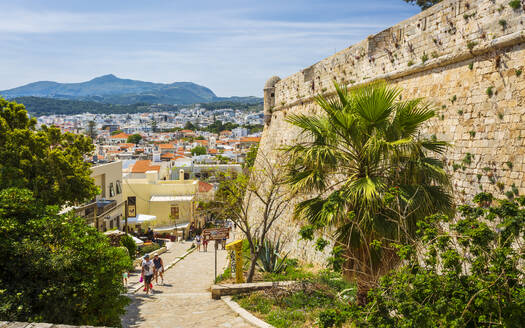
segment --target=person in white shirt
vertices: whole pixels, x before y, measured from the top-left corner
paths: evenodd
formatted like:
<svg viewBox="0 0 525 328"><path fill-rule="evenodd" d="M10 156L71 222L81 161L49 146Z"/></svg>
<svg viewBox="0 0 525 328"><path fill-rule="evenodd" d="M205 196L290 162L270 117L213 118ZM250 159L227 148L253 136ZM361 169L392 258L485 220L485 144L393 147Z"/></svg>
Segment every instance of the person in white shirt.
<svg viewBox="0 0 525 328"><path fill-rule="evenodd" d="M147 293L148 295L151 288L151 284L153 276L154 276L155 270L154 262L150 260L149 256L150 255L146 254L143 261L142 262L142 274L144 278L145 287L146 291L146 295Z"/></svg>

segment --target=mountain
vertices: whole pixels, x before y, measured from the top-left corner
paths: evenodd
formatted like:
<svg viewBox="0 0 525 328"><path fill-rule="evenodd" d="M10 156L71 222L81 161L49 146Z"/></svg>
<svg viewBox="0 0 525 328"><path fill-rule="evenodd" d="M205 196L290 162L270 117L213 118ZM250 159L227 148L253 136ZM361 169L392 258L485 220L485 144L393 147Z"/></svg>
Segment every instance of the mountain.
<svg viewBox="0 0 525 328"><path fill-rule="evenodd" d="M211 89L191 82L176 82L169 84L157 83L119 78L112 74L96 77L89 81L78 83L60 83L49 81L36 82L8 90L0 91L0 95L9 99L20 97L38 97L69 100L77 100L98 102L119 105L128 105L140 103L153 104L184 104L203 103L228 100L238 102L256 103L261 102L261 98L251 97L233 97L229 98L217 97Z"/></svg>

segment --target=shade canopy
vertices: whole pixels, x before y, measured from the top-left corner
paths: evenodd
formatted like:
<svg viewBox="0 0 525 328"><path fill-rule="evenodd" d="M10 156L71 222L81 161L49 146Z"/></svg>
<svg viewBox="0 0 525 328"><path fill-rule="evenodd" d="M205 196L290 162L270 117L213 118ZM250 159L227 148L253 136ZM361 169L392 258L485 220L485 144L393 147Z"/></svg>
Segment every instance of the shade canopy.
<svg viewBox="0 0 525 328"><path fill-rule="evenodd" d="M194 196L180 196L160 195L154 195L156 196L151 196L150 201L151 202L189 202L193 200Z"/></svg>
<svg viewBox="0 0 525 328"><path fill-rule="evenodd" d="M140 224L149 221L156 220L157 218L157 217L153 215L140 214L136 217L130 217L127 219L127 223L130 224Z"/></svg>
<svg viewBox="0 0 525 328"><path fill-rule="evenodd" d="M158 232L173 231L171 230L183 229L187 228L189 225L189 223L182 223L180 224L175 225L160 227L155 227L154 226L153 231Z"/></svg>
<svg viewBox="0 0 525 328"><path fill-rule="evenodd" d="M145 243L142 240L134 236L131 236L133 240L137 246L143 245Z"/></svg>

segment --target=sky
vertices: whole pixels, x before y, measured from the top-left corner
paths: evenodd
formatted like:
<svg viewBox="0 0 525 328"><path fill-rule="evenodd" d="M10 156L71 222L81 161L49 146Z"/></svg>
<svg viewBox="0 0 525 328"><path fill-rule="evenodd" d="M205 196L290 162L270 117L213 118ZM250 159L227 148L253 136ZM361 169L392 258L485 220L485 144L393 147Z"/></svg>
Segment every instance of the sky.
<svg viewBox="0 0 525 328"><path fill-rule="evenodd" d="M367 37L418 13L419 9L400 0L202 0L88 0L0 0L0 91L37 81L81 82L106 74L114 74L119 77L155 82L168 83L179 81L190 81L209 87L219 96L262 96L262 89L266 80L274 74L284 78Z"/></svg>

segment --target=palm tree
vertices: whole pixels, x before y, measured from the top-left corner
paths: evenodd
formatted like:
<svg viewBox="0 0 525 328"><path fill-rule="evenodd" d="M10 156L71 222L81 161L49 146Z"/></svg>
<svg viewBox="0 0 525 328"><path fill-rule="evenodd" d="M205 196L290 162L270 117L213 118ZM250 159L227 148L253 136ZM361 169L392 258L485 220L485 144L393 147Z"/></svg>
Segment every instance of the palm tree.
<svg viewBox="0 0 525 328"><path fill-rule="evenodd" d="M283 148L288 157L287 181L292 191L301 194L304 200L295 206L295 216L324 231L329 231L335 242L345 248L345 275L357 280L359 301L364 302L368 290L376 284L378 278L396 265L398 261L393 243L409 242L415 231L417 221L426 216L438 212L451 214L453 206L450 181L441 161L431 156L442 154L448 146L446 142L420 137L419 130L425 122L435 115L434 111L420 99L400 101L400 90L381 83L349 90L335 83L336 95L328 98L321 96L315 97L325 116L289 115L287 121L301 130L297 143Z"/></svg>

